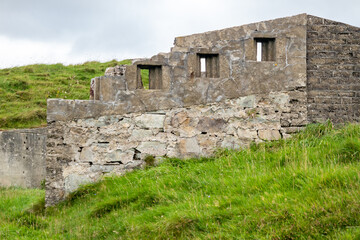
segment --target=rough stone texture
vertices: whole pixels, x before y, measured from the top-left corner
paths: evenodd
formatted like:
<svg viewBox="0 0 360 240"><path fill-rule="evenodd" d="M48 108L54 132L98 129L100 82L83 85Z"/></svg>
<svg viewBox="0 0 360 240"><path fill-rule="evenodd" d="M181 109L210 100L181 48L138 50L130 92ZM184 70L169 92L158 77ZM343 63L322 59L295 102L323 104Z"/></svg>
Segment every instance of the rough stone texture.
<svg viewBox="0 0 360 240"><path fill-rule="evenodd" d="M149 113L133 113L121 115L103 116L96 118L80 119L68 121L57 121L49 123L48 130L47 190L46 199L47 203L51 204L64 198L69 192L74 190L81 184L99 180L103 175L121 174L143 164L144 158L148 155L159 157L186 157L209 156L219 147L234 148L246 147L253 141L271 140L281 138L280 132L285 135L287 130L281 126L282 115L293 108L290 95L284 92L267 95L255 95L233 99L229 99L222 102L203 105L195 105L190 108L173 108L165 112L161 110ZM252 103L248 104L250 98Z"/></svg>
<svg viewBox="0 0 360 240"><path fill-rule="evenodd" d="M6 187L15 186L33 188L40 187L42 182L45 178L46 141L46 128L40 128L38 129L28 129L8 131L0 131L0 186Z"/></svg>
<svg viewBox="0 0 360 240"><path fill-rule="evenodd" d="M349 25L317 17L313 16L308 16L307 35L307 70L308 80L307 84L308 96L308 116L310 121L324 121L330 118L333 122L360 121L360 29Z"/></svg>
<svg viewBox="0 0 360 240"><path fill-rule="evenodd" d="M298 131L309 122L330 119L337 121L359 120L359 29L354 27L303 14L295 16L176 38L174 46L169 53L161 53L149 59L137 59L130 65L107 69L106 76L93 79L91 83L91 101L48 99L48 119L46 205L52 205L61 200L80 184L99 180L104 175L124 173L142 165L145 156L193 157L210 155L218 148L243 148L251 143L285 138ZM149 71L150 91L143 88L141 73L145 69ZM257 60L257 45L259 41L263 47L262 61ZM205 59L206 71L201 73L201 65Z"/></svg>

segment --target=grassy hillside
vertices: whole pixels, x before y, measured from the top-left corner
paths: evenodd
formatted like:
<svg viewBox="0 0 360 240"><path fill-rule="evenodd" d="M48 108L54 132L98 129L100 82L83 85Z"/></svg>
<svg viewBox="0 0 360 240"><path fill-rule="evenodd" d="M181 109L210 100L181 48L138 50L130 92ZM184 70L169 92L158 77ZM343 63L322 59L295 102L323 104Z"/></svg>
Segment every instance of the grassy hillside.
<svg viewBox="0 0 360 240"><path fill-rule="evenodd" d="M76 99L89 99L89 90L91 78L104 75L104 72L107 67L115 66L118 64L129 64L131 60L125 60L121 62L114 60L106 63L92 62L87 62L83 64L65 66L61 64L46 65L42 64L25 66L6 69L0 69L0 129L22 128L37 127L46 125L46 98L53 98Z"/></svg>
<svg viewBox="0 0 360 240"><path fill-rule="evenodd" d="M334 129L331 123L323 125L311 125L303 132L288 140L284 140L252 146L249 150L235 151L221 151L213 158L192 159L184 161L169 158L157 167L148 166L146 170L133 172L121 177L109 177L98 183L84 187L73 194L62 204L44 211L43 206L44 190L0 189L0 239L360 239L360 125L348 125L340 129Z"/></svg>

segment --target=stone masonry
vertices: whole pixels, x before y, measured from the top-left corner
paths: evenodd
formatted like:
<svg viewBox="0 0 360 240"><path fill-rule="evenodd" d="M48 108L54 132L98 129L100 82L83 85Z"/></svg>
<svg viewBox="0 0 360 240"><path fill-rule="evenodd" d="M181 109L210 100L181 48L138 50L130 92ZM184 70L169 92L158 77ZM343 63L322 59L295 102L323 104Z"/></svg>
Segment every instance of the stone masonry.
<svg viewBox="0 0 360 240"><path fill-rule="evenodd" d="M308 80L307 84L308 98L308 117L311 122L329 119L336 123L348 121L359 121L360 113L360 29L352 26L333 21L312 16L309 15L307 29L307 76Z"/></svg>
<svg viewBox="0 0 360 240"><path fill-rule="evenodd" d="M143 165L145 157L149 155L159 158L166 157L178 157L185 158L211 155L218 148L239 148L248 146L252 142L258 142L286 138L310 122L329 119L338 121L359 121L359 33L359 29L342 23L337 23L305 14L176 38L170 53L161 53L149 59L134 60L132 65L109 68L104 76L92 79L89 101L54 99L48 99L48 120L46 182L46 206L56 204L82 184L96 181L107 175L120 174ZM142 78L142 71L148 71L149 85Z"/></svg>

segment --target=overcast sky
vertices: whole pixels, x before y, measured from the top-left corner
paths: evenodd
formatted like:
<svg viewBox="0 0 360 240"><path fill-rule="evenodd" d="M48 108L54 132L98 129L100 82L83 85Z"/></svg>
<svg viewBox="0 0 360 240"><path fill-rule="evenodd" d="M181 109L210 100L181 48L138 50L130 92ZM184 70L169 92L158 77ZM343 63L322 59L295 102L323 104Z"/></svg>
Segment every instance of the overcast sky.
<svg viewBox="0 0 360 240"><path fill-rule="evenodd" d="M346 23L360 27L360 0L354 0L300 0L294 1L286 0L175 0L42 0L0 0L0 68L25 65L36 63L80 63L92 60L104 61L140 57L150 57L160 52L168 52L172 46L175 37L240 25L260 21L306 13Z"/></svg>

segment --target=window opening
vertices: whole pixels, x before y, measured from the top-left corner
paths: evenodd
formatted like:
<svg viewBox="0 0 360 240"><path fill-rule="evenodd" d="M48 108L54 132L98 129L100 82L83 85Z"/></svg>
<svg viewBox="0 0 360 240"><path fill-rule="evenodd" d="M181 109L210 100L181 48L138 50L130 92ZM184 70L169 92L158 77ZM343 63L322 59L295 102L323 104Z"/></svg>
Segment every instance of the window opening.
<svg viewBox="0 0 360 240"><path fill-rule="evenodd" d="M138 65L137 68L137 89L162 89L162 66L160 65Z"/></svg>
<svg viewBox="0 0 360 240"><path fill-rule="evenodd" d="M256 46L256 61L275 61L275 38L255 38Z"/></svg>
<svg viewBox="0 0 360 240"><path fill-rule="evenodd" d="M219 54L197 54L198 62L198 67L196 72L196 76L198 77L215 78L219 78Z"/></svg>

